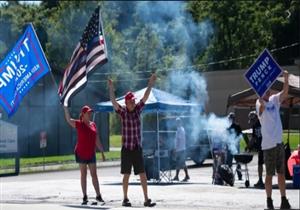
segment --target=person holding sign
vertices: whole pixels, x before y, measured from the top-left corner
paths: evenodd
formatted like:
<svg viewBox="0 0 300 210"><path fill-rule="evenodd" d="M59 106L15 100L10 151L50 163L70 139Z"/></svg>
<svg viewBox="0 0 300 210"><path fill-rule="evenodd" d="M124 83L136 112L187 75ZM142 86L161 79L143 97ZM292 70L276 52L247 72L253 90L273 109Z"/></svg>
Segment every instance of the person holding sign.
<svg viewBox="0 0 300 210"><path fill-rule="evenodd" d="M266 169L265 188L266 193L267 197L267 209L274 209L272 198L272 179L275 174L275 169L278 175L278 185L280 190L281 198L281 209L290 209L291 207L286 197L285 176L285 154L284 147L282 141L283 130L280 115L280 104L287 98L288 94L289 85L288 80L288 72L284 70L283 74L284 78L284 83L283 90L276 94L271 94L270 89L265 93L262 98L257 99L256 104L256 110L258 114L259 120L261 124L262 142L261 146L264 153L264 160Z"/></svg>
<svg viewBox="0 0 300 210"><path fill-rule="evenodd" d="M79 163L81 176L81 185L83 196L83 200L82 204L85 205L88 203L87 190L87 166L89 167L92 178L92 182L96 193L96 201L104 202L100 193L100 189L97 175L96 158L96 147L102 154L102 160L105 161L105 157L103 152L103 148L98 134L96 124L89 119L91 119L91 115L93 111L89 106L84 106L82 107L79 119L72 119L69 112L68 108L64 106L65 119L72 128L76 128L77 132L77 142L75 148L75 154L76 162Z"/></svg>

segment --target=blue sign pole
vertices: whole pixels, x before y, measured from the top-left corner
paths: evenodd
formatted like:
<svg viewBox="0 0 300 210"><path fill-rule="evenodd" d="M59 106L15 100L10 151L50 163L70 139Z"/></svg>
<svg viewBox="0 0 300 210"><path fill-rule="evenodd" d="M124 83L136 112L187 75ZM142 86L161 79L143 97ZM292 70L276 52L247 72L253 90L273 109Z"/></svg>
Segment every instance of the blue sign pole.
<svg viewBox="0 0 300 210"><path fill-rule="evenodd" d="M250 85L259 97L262 97L265 93L272 85L276 80L279 75L281 75L282 71L280 67L267 49L265 49L251 66L245 74L244 76Z"/></svg>

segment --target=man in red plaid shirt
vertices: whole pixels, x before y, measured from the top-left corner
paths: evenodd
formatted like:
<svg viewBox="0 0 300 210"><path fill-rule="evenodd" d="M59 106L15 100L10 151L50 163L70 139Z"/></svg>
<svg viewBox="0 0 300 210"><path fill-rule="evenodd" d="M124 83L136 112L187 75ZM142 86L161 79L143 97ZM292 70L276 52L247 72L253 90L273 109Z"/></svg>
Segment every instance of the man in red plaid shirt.
<svg viewBox="0 0 300 210"><path fill-rule="evenodd" d="M136 104L135 101L135 97L132 92L128 92L125 97L125 103L126 107L123 107L117 102L115 97L113 84L111 80L108 80L110 98L115 110L121 118L122 124L122 139L121 162L121 174L123 174L123 187L124 199L121 206L131 206L127 195L128 191L128 184L131 171L133 165L135 175L139 174L141 183L143 189L144 197L144 206L151 207L155 205L148 197L147 186L147 179L145 171L144 166L143 154L141 146L141 136L140 132L141 126L140 115L145 104L150 94L152 86L153 86L157 76L153 73L149 80L147 88L142 99Z"/></svg>

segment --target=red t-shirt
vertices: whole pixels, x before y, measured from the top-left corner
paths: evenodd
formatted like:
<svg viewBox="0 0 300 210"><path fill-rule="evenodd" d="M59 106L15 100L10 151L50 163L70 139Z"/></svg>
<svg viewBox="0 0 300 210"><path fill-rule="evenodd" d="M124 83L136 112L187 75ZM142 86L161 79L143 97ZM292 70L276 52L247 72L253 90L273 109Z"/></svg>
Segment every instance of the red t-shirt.
<svg viewBox="0 0 300 210"><path fill-rule="evenodd" d="M86 125L83 121L77 120L75 121L75 125L77 132L77 142L75 148L75 152L79 157L80 159L87 160L91 159L95 153L96 149L96 142L97 130L96 125L93 121L90 125L90 127Z"/></svg>

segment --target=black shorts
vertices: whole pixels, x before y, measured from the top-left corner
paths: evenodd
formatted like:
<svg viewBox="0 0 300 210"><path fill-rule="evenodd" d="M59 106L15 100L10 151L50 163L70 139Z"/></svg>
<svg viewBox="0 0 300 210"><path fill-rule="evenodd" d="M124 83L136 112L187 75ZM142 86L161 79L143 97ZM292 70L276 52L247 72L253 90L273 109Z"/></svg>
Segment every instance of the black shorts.
<svg viewBox="0 0 300 210"><path fill-rule="evenodd" d="M75 157L76 163L85 164L92 164L96 163L96 154L94 154L92 158L88 160L85 160L81 158L75 153Z"/></svg>
<svg viewBox="0 0 300 210"><path fill-rule="evenodd" d="M133 166L135 175L146 172L145 171L144 166L143 153L141 148L138 148L133 150L129 150L123 147L122 146L121 155L121 174L131 174L132 166Z"/></svg>

